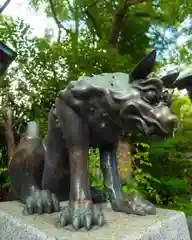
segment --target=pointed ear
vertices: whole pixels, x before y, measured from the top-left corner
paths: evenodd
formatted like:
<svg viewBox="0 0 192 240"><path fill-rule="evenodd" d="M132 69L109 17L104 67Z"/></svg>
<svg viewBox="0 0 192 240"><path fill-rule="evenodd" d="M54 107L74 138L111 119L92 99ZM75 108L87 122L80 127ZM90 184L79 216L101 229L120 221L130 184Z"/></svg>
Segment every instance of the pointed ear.
<svg viewBox="0 0 192 240"><path fill-rule="evenodd" d="M132 82L139 79L146 79L147 77L154 69L156 57L156 50L154 50L151 52L146 56L142 59L140 61L136 66L130 73L129 75L130 79L130 82Z"/></svg>
<svg viewBox="0 0 192 240"><path fill-rule="evenodd" d="M179 72L177 71L173 71L175 72L171 72L162 77L161 80L163 82L165 87L168 88L174 88L174 84L173 84L179 75Z"/></svg>
<svg viewBox="0 0 192 240"><path fill-rule="evenodd" d="M173 84L175 84L173 85L179 89L185 89L185 88L187 89L192 88L192 65L190 65L190 66L186 68L182 71L181 71L179 75Z"/></svg>

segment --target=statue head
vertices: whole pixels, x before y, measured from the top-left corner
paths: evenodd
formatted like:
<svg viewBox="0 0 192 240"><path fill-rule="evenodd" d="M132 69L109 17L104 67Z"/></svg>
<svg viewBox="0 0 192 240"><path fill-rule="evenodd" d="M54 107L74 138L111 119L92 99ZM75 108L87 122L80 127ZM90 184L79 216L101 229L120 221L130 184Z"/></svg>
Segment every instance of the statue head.
<svg viewBox="0 0 192 240"><path fill-rule="evenodd" d="M100 132L103 129L110 129L114 127L114 133L115 131L115 124L118 130L119 128L124 132L141 133L145 135L156 135L166 137L174 132L178 125L178 121L169 108L171 103L171 95L166 87L169 82L176 79L179 73L174 73L168 74L162 78L150 77L155 65L156 52L153 51L143 58L129 74L116 72L117 73L104 73L90 77L81 77L76 81L70 82L67 88L61 95L67 95L66 100L85 117L95 130L96 132ZM65 94L68 90L71 94ZM101 132L105 135L105 131ZM100 114L100 119L97 118Z"/></svg>
<svg viewBox="0 0 192 240"><path fill-rule="evenodd" d="M178 77L179 73L172 73L168 74L162 78L153 77L149 77L149 74L153 71L155 63L156 53L157 52L153 51L146 56L146 57L142 59L134 69L130 72L129 77L129 83L132 87L132 92L134 93L130 98L123 102L120 112L120 118L123 123L123 126L127 127L131 131L137 133L142 133L145 135L156 135L164 137L171 135L178 126L178 120L176 116L172 113L170 109L171 99L171 95L168 90L165 86L173 79L175 80Z"/></svg>

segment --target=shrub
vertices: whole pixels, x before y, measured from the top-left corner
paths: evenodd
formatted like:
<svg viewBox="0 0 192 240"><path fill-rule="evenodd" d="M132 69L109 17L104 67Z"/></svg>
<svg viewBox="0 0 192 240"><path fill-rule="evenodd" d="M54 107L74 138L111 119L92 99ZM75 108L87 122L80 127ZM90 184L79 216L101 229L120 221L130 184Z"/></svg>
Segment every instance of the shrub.
<svg viewBox="0 0 192 240"><path fill-rule="evenodd" d="M162 142L136 143L135 153L132 160L133 162L133 180L128 182L125 180L122 181L123 191L129 194L140 194L149 200L160 206L164 206L185 211L185 210L189 205L190 188L189 183L189 179L192 173L191 163L191 159L188 159L185 155L186 149L186 145L185 141L179 137L171 138ZM101 176L95 175L94 168L99 169L99 151L97 148L96 151L91 150L89 157L89 165L90 177L92 185L96 186L103 189L104 188Z"/></svg>

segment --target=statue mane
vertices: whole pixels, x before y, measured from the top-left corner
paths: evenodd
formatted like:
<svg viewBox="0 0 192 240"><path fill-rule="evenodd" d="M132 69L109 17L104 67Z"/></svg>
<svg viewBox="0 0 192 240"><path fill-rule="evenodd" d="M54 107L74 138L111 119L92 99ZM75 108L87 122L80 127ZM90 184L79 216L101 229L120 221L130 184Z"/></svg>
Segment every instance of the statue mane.
<svg viewBox="0 0 192 240"><path fill-rule="evenodd" d="M137 80L130 83L129 74L125 73L118 72L114 73L104 73L99 75L95 75L91 77L81 77L76 81L71 82L66 90L70 90L74 97L80 100L87 100L92 98L103 97L108 98L110 103L110 99L117 104L118 104L127 99L130 99L133 94L133 88L137 89L140 91L147 91L151 89L155 89L159 93L161 93L163 89L163 83L158 77L153 77L146 79Z"/></svg>

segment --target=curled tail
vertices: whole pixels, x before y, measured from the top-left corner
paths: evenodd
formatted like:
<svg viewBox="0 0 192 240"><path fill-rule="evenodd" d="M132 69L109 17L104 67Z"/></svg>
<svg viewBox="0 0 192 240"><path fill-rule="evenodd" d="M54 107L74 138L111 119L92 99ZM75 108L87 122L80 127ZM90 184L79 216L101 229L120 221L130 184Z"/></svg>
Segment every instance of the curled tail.
<svg viewBox="0 0 192 240"><path fill-rule="evenodd" d="M9 161L10 161L14 154L16 149L15 139L12 127L12 109L10 108L8 108L7 112L7 116L6 120L4 124L5 130L6 142L7 140L8 153ZM35 121L28 122L25 136L26 137L29 139L38 139L40 134L39 126L38 125Z"/></svg>
<svg viewBox="0 0 192 240"><path fill-rule="evenodd" d="M25 135L21 138L19 143L13 150L11 149L10 159L9 162L9 166L13 166L14 165L22 162L27 164L28 160L29 162L32 157L33 159L35 155L38 148L41 147L42 143L42 142L39 136L40 134L39 128L38 124L34 121L30 121L32 122L28 122L26 130Z"/></svg>
<svg viewBox="0 0 192 240"><path fill-rule="evenodd" d="M18 198L24 201L26 197L30 195L30 186L36 186L37 188L41 188L41 183L44 164L44 159L45 153L42 142L39 136L40 134L39 127L36 122L32 121L33 122L28 122L25 134L21 139L19 143L16 147L10 160L8 168L9 170L9 174L11 178L11 186L14 193Z"/></svg>

